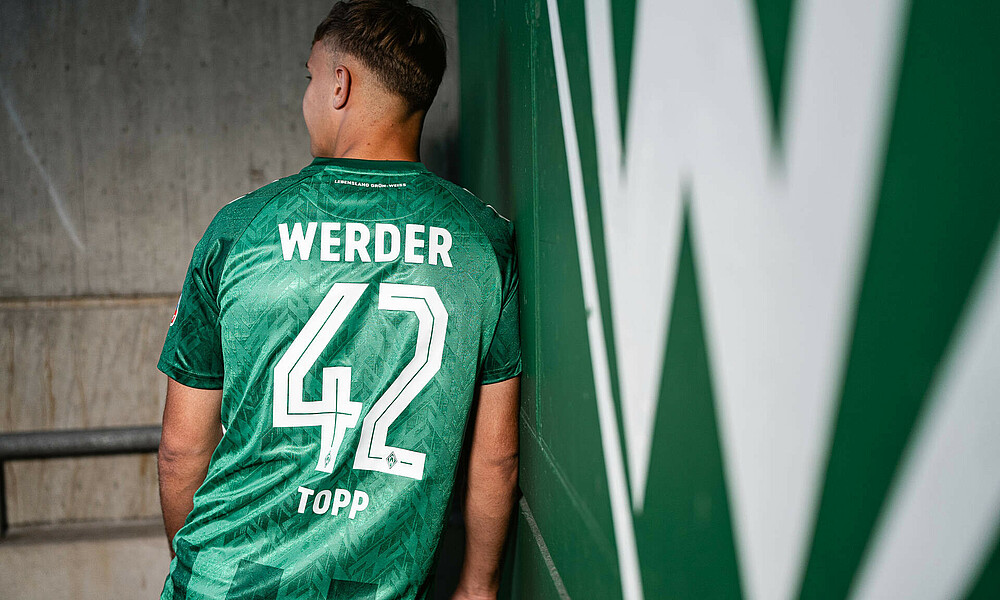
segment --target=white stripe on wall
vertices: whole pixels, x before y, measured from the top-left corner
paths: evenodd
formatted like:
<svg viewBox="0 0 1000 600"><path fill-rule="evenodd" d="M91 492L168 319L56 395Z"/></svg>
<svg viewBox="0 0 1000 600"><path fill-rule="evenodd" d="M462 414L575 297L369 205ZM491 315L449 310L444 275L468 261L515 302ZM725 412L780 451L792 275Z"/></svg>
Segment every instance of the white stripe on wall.
<svg viewBox="0 0 1000 600"><path fill-rule="evenodd" d="M1000 364L1000 235L998 231L963 318L931 389L927 407L913 435L901 469L878 525L867 557L859 571L853 596L857 600L900 598L915 600L949 600L963 597L978 576L1000 526Z"/></svg>
<svg viewBox="0 0 1000 600"><path fill-rule="evenodd" d="M625 472L624 460L611 388L610 369L599 298L580 156L558 6L556 0L547 0L561 118L567 161L575 230L587 320L588 339L593 371L603 452L610 496L614 531L624 600L641 600L643 595L633 521Z"/></svg>

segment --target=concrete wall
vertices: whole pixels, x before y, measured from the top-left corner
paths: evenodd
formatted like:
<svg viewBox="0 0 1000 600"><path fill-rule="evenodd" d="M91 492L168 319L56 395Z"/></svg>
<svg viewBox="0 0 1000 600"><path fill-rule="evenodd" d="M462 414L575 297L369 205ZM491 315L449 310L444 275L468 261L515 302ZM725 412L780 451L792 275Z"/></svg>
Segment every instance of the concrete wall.
<svg viewBox="0 0 1000 600"><path fill-rule="evenodd" d="M75 526L68 532L64 526L34 527L13 532L0 546L0 590L5 598L28 599L69 599L158 598L168 570L169 557L161 526L157 523L130 522L109 528L97 523Z"/></svg>
<svg viewBox="0 0 1000 600"><path fill-rule="evenodd" d="M523 354L520 523L513 591L521 598L744 598L767 600L867 598L980 599L1000 597L1000 274L1000 125L996 108L1000 102L1000 11L987 0L729 1L717 0L469 0L460 4L462 55L462 183L491 203L510 205L519 240Z"/></svg>
<svg viewBox="0 0 1000 600"><path fill-rule="evenodd" d="M157 424L161 416L165 379L154 367L192 250L216 211L229 200L299 169L311 159L300 106L313 30L332 5L331 0L206 2L16 0L0 4L0 432L87 427ZM154 456L12 462L5 465L10 523L15 527L85 521L108 522L159 517ZM430 169L449 177L455 172L458 107L457 14L454 0L419 1L437 14L450 41L450 67L426 123L421 155ZM34 597L26 579L3 578L0 597ZM95 592L91 597L133 597ZM18 590L2 589L19 581Z"/></svg>

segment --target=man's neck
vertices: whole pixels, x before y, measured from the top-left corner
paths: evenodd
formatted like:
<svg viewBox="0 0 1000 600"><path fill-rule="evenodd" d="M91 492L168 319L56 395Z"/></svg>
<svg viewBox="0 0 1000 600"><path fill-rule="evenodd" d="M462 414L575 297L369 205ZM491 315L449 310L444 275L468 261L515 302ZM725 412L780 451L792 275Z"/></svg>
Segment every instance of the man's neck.
<svg viewBox="0 0 1000 600"><path fill-rule="evenodd" d="M335 139L329 152L331 158L347 158L373 160L420 161L419 148L420 138L424 115L416 115L413 119L400 123L394 123L390 125L363 124L357 127L344 126Z"/></svg>
<svg viewBox="0 0 1000 600"><path fill-rule="evenodd" d="M380 141L371 140L369 141L361 141L336 147L332 153L332 158L343 158L373 160L386 160L420 162L418 144L387 144Z"/></svg>

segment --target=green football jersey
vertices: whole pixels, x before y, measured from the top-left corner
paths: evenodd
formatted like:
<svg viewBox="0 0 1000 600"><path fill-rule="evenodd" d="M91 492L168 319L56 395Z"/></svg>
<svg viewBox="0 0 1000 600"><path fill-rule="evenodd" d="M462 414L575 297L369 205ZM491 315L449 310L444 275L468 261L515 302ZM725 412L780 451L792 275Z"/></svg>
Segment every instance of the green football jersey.
<svg viewBox="0 0 1000 600"><path fill-rule="evenodd" d="M221 417L225 432L211 459L205 481L195 494L193 509L174 541L175 556L162 595L163 599L408 599L425 597L451 493L475 387L519 375L518 280L511 224L467 191L430 173L420 163L318 158L305 169L236 200L222 208L196 247L158 365L164 373L186 386L223 390Z"/></svg>

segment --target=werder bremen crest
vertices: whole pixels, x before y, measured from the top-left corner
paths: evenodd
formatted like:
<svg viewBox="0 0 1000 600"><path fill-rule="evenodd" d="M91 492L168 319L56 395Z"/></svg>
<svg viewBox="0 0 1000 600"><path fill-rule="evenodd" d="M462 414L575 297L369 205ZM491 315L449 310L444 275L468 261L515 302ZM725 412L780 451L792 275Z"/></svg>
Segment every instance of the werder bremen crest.
<svg viewBox="0 0 1000 600"><path fill-rule="evenodd" d="M572 473L580 455L560 454L557 425L527 424L557 478L524 484L526 533L549 571L556 597L597 597L585 565L614 560L622 598L988 598L999 592L1000 454L1000 271L998 176L991 172L1000 152L1000 127L994 113L1000 94L997 10L986 2L874 1L547 1L543 3L500 2L487 17L463 16L463 36L473 23L498 28L484 43L501 56L493 74L478 64L462 85L499 94L498 147L520 140L518 107L531 106L535 196L519 209L519 240L541 279L526 303L538 305L538 345L556 326L544 317L546 304L558 301L567 314L578 301L592 377L600 450L610 508L610 532L585 499L586 480ZM574 245L581 297L571 301L543 277L558 244ZM541 352L527 380L540 390L565 367ZM563 493L575 517L540 506ZM537 410L580 399L541 394ZM560 222L551 206L563 196L571 203ZM522 48L530 48L530 75L517 60ZM516 93L528 77L532 94L524 104ZM594 543L560 545L566 536Z"/></svg>

